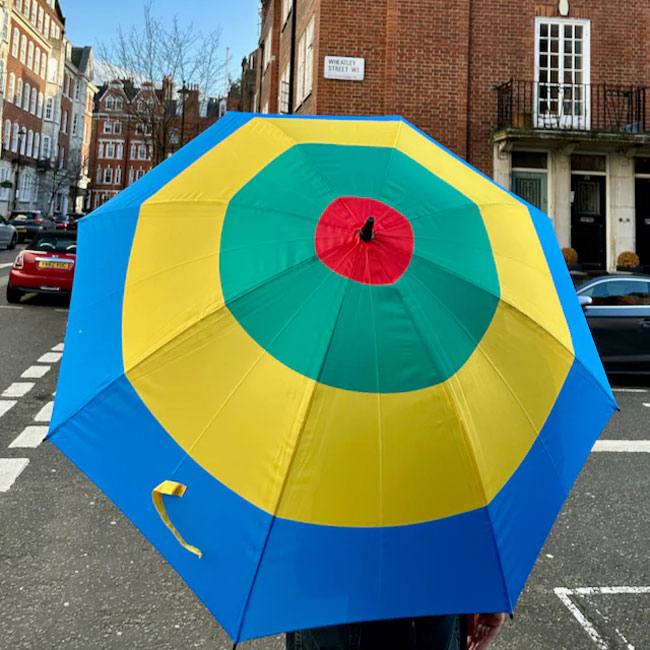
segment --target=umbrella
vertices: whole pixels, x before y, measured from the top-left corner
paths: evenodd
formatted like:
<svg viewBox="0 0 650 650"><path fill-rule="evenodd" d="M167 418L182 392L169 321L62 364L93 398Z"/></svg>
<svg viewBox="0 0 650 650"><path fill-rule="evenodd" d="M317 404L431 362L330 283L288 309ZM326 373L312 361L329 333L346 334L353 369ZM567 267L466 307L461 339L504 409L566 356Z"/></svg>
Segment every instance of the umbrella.
<svg viewBox="0 0 650 650"><path fill-rule="evenodd" d="M278 632L345 622L434 614L511 611L555 518L593 444L616 407L548 217L491 181L402 119L288 118L232 113L80 223L78 261L50 439L106 493L160 551L236 641Z"/></svg>

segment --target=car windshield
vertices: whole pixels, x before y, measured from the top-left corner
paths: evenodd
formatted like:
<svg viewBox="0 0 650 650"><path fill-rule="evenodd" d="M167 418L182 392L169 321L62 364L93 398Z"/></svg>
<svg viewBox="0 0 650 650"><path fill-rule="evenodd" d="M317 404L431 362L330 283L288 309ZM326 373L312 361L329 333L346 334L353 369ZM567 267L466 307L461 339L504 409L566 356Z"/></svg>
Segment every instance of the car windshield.
<svg viewBox="0 0 650 650"><path fill-rule="evenodd" d="M55 218L56 223L57 222L66 222L68 221L68 217L66 216L59 216Z"/></svg>
<svg viewBox="0 0 650 650"><path fill-rule="evenodd" d="M26 250L75 254L76 252L76 237L72 236L60 236L47 234L38 236L28 245Z"/></svg>
<svg viewBox="0 0 650 650"><path fill-rule="evenodd" d="M650 304L650 287L648 281L638 280L630 280L617 279L602 281L578 292L581 295L587 296L592 298L592 306L631 306L646 305Z"/></svg>

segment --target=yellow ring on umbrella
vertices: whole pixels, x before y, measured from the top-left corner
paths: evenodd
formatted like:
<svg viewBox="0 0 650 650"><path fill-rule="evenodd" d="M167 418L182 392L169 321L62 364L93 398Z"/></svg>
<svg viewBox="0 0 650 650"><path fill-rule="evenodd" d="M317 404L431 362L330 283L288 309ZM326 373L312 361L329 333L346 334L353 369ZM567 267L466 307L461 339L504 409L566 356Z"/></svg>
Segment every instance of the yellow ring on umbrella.
<svg viewBox="0 0 650 650"><path fill-rule="evenodd" d="M534 225L524 205L404 123L255 118L201 158L142 205L133 244L124 297L123 348L126 374L137 392L170 435L203 468L242 497L266 511L303 522L347 526L389 526L428 521L486 506L506 483L533 444L559 394L574 357L570 334ZM215 249L229 201L250 178L293 145L307 142L331 144L395 147L478 204L493 250L502 295L492 322L476 350L456 374L443 383L416 391L382 395L344 390L323 385L288 368L258 345L225 307L219 279L219 254ZM187 247L177 242L185 221L202 235L192 243L190 260ZM344 430L355 433L348 436L326 434Z"/></svg>

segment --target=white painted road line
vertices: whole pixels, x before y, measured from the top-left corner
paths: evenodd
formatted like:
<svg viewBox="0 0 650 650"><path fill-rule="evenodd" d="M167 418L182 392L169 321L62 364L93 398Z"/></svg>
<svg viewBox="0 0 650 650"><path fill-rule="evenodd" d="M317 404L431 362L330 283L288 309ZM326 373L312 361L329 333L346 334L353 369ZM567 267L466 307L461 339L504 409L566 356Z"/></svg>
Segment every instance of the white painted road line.
<svg viewBox="0 0 650 650"><path fill-rule="evenodd" d="M43 355L38 359L37 363L54 363L59 362L62 356L62 353L58 352L48 352Z"/></svg>
<svg viewBox="0 0 650 650"><path fill-rule="evenodd" d="M10 263L4 263L0 264L0 269L11 267L13 264L13 262L8 262Z"/></svg>
<svg viewBox="0 0 650 650"><path fill-rule="evenodd" d="M650 403L645 402L644 401L643 406L646 407L650 408Z"/></svg>
<svg viewBox="0 0 650 650"><path fill-rule="evenodd" d="M0 400L0 417L1 417L13 407L17 403L16 400Z"/></svg>
<svg viewBox="0 0 650 650"><path fill-rule="evenodd" d="M612 388L613 392L619 392L638 393L647 393L649 389L631 388Z"/></svg>
<svg viewBox="0 0 650 650"><path fill-rule="evenodd" d="M9 446L11 448L37 448L47 435L49 428L47 425L32 425L26 427L23 431Z"/></svg>
<svg viewBox="0 0 650 650"><path fill-rule="evenodd" d="M11 458L9 459L0 459L0 492L4 492L8 491L18 477L28 464L30 459L24 458Z"/></svg>
<svg viewBox="0 0 650 650"><path fill-rule="evenodd" d="M41 378L50 370L50 366L35 366L31 366L24 371L21 376L23 378Z"/></svg>
<svg viewBox="0 0 650 650"><path fill-rule="evenodd" d="M619 452L642 453L650 453L650 440L598 440L592 449L592 452Z"/></svg>
<svg viewBox="0 0 650 650"><path fill-rule="evenodd" d="M599 650L610 650L610 647L598 632L594 626L586 617L578 606L571 600L571 596L615 595L629 595L650 594L650 587L646 586L617 586L613 587L592 587L576 588L572 589L561 587L553 589L555 593L561 601L573 615L589 636ZM616 631L627 644L627 640L621 634L617 628ZM635 647L628 643L627 648L633 650Z"/></svg>
<svg viewBox="0 0 650 650"><path fill-rule="evenodd" d="M32 382L13 382L9 387L5 389L1 396L1 397L14 398L19 398L25 395L36 385Z"/></svg>
<svg viewBox="0 0 650 650"><path fill-rule="evenodd" d="M54 402L50 401L42 407L38 413L34 418L35 421L40 422L50 422L52 414Z"/></svg>
<svg viewBox="0 0 650 650"><path fill-rule="evenodd" d="M63 352L64 348L64 343L59 343L52 348L50 349L54 352Z"/></svg>

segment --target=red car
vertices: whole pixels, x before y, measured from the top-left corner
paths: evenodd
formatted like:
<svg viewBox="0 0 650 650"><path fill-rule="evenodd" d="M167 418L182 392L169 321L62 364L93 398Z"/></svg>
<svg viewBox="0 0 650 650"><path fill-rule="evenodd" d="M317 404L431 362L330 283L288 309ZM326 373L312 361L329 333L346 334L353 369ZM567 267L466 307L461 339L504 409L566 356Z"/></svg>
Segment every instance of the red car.
<svg viewBox="0 0 650 650"><path fill-rule="evenodd" d="M25 293L71 294L76 260L76 248L77 240L75 231L42 231L35 236L26 249L19 253L11 269L6 294L8 303L17 303Z"/></svg>

